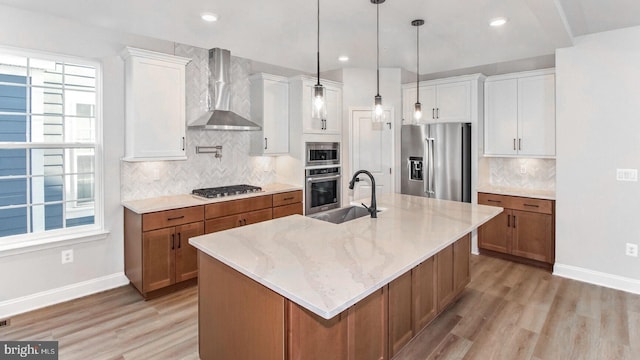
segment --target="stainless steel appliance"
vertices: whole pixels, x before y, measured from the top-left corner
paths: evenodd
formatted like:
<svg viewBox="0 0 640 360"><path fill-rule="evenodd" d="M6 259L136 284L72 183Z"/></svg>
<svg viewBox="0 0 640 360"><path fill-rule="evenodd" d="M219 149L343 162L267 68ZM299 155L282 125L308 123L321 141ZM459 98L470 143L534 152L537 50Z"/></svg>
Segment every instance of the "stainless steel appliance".
<svg viewBox="0 0 640 360"><path fill-rule="evenodd" d="M340 163L340 144L337 142L306 142L306 166L327 165L336 165Z"/></svg>
<svg viewBox="0 0 640 360"><path fill-rule="evenodd" d="M236 185L217 187L197 189L193 190L192 194L202 197L209 198L215 198L233 195L248 193L258 192L262 191L262 187L241 184L243 185Z"/></svg>
<svg viewBox="0 0 640 360"><path fill-rule="evenodd" d="M311 214L336 208L339 208L341 203L340 198L341 190L340 192L341 180L340 167L326 167L324 168L307 169L305 172L306 177L305 196L305 214Z"/></svg>
<svg viewBox="0 0 640 360"><path fill-rule="evenodd" d="M425 125L403 125L401 133L401 158L403 162L403 167L401 175L401 193L411 195L466 202L471 202L471 123L438 123Z"/></svg>

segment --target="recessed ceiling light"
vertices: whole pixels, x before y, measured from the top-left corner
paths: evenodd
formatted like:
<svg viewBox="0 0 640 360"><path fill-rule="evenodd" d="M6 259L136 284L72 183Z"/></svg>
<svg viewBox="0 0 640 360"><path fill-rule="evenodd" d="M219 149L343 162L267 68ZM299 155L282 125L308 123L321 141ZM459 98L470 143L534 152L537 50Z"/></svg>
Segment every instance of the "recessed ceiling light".
<svg viewBox="0 0 640 360"><path fill-rule="evenodd" d="M206 21L207 22L214 22L218 20L218 16L215 14L208 12L204 12L206 13L202 13L201 16L202 20Z"/></svg>
<svg viewBox="0 0 640 360"><path fill-rule="evenodd" d="M498 17L500 18L495 18L490 21L489 25L493 27L499 27L505 25L507 21L507 19L503 17Z"/></svg>
<svg viewBox="0 0 640 360"><path fill-rule="evenodd" d="M343 56L339 56L338 60L341 62L345 62L349 61L349 57L345 55L341 55Z"/></svg>

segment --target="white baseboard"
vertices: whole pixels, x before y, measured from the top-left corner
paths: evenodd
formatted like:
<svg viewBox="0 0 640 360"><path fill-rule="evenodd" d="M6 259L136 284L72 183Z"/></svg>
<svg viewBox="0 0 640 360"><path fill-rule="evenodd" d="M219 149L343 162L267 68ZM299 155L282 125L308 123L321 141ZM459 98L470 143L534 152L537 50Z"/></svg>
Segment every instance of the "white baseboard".
<svg viewBox="0 0 640 360"><path fill-rule="evenodd" d="M640 294L640 280L630 278L591 270L573 266L555 263L554 268L553 275L580 281L601 286L624 291L637 294Z"/></svg>
<svg viewBox="0 0 640 360"><path fill-rule="evenodd" d="M129 279L121 272L57 288L25 296L0 302L0 319L4 319L19 314L56 304L125 285L129 283Z"/></svg>

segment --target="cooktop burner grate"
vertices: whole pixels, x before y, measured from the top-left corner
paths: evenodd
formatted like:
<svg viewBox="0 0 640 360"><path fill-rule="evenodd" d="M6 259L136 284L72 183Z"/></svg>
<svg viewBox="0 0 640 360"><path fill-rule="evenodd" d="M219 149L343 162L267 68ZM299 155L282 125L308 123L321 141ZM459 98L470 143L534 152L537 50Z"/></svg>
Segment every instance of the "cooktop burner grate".
<svg viewBox="0 0 640 360"><path fill-rule="evenodd" d="M263 191L261 187L243 184L241 185L237 185L217 187L197 189L193 190L192 194L203 197L208 198L215 198L227 196L234 195L257 192Z"/></svg>

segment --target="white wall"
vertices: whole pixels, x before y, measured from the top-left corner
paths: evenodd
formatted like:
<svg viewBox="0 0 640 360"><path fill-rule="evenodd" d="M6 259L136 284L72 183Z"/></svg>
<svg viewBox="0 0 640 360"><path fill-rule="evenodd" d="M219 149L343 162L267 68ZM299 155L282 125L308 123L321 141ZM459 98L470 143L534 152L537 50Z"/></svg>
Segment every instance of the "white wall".
<svg viewBox="0 0 640 360"><path fill-rule="evenodd" d="M120 204L120 159L124 152L124 65L118 54L126 44L151 50L172 53L174 43L110 32L97 28L79 25L60 18L18 10L0 5L0 45L36 50L94 59L102 63L104 84L103 100L104 146L104 168L106 181L104 185L105 205L105 228L111 232L106 239L68 246L4 257L0 257L0 318L58 301L126 283L123 273L123 237L122 208ZM61 249L74 248L74 263L61 265Z"/></svg>
<svg viewBox="0 0 640 360"><path fill-rule="evenodd" d="M640 293L640 258L625 257L625 242L640 244L640 228L638 224L640 209L640 182L616 182L616 168L640 169L640 26L577 38L573 47L558 50L556 59L557 149L557 187L556 274Z"/></svg>

